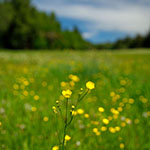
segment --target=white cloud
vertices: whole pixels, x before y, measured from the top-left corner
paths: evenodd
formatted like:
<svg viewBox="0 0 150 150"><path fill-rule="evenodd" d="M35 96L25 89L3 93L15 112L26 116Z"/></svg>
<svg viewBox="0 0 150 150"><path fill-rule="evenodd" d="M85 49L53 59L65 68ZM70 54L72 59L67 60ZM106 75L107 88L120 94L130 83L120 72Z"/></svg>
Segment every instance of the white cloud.
<svg viewBox="0 0 150 150"><path fill-rule="evenodd" d="M89 32L91 31L87 32L83 32L82 35L85 39L90 39L96 35L96 33L94 32Z"/></svg>
<svg viewBox="0 0 150 150"><path fill-rule="evenodd" d="M80 3L80 4L67 3L62 1L59 3L49 3L49 5L45 3L39 5L39 8L43 10L50 11L55 11L57 15L61 17L65 17L69 18L78 19L86 22L86 28L94 33L97 31L102 31L100 30L107 31L119 31L127 33L145 33L150 27L150 5L143 5L134 3L116 2L119 0L113 0L114 4L112 2L108 1L101 0L102 3L97 3L97 5L92 5ZM94 35L91 33L83 33L84 38L85 37L89 37Z"/></svg>

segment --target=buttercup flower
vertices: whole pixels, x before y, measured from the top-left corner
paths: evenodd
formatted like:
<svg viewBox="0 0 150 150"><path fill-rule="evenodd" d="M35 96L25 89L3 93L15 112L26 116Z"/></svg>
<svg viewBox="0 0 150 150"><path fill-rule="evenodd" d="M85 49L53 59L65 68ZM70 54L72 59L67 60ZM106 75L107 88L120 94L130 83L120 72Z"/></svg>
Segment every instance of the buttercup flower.
<svg viewBox="0 0 150 150"><path fill-rule="evenodd" d="M54 150L59 150L59 147L57 146L55 146L51 149Z"/></svg>
<svg viewBox="0 0 150 150"><path fill-rule="evenodd" d="M104 108L103 107L99 107L98 110L100 112L104 112Z"/></svg>
<svg viewBox="0 0 150 150"><path fill-rule="evenodd" d="M50 119L48 117L44 117L43 120L44 121L46 122Z"/></svg>
<svg viewBox="0 0 150 150"><path fill-rule="evenodd" d="M68 141L72 138L68 135L65 136L65 141Z"/></svg>
<svg viewBox="0 0 150 150"><path fill-rule="evenodd" d="M72 91L70 90L64 90L63 89L62 94L65 98L70 98L72 94Z"/></svg>
<svg viewBox="0 0 150 150"><path fill-rule="evenodd" d="M94 89L95 88L95 84L93 82L89 81L86 83L86 87L90 90Z"/></svg>
<svg viewBox="0 0 150 150"><path fill-rule="evenodd" d="M84 110L82 109L77 109L77 113L81 115L82 114L84 113Z"/></svg>
<svg viewBox="0 0 150 150"><path fill-rule="evenodd" d="M105 118L101 121L103 121L103 123L107 125L109 122L109 120Z"/></svg>

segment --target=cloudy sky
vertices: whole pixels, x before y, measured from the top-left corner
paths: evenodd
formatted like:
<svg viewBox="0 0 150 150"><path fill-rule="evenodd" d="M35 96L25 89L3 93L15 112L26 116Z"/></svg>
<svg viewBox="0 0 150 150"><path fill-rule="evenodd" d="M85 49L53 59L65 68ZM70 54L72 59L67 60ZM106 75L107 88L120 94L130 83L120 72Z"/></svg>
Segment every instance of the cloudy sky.
<svg viewBox="0 0 150 150"><path fill-rule="evenodd" d="M128 35L133 36L139 33L142 34L146 33L150 28L150 0L33 0L34 5L39 9L48 12L54 11L56 14L61 23L63 28L66 29L71 29L76 25L79 29L81 32L83 37L88 40L95 43L101 42L114 41L119 38L122 38Z"/></svg>

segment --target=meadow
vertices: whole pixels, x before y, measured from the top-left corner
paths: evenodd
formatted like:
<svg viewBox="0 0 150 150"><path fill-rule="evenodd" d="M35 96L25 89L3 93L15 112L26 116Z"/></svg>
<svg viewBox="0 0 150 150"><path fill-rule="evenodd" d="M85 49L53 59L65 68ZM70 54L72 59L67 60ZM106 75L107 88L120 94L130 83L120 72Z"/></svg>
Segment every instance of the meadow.
<svg viewBox="0 0 150 150"><path fill-rule="evenodd" d="M0 51L0 150L61 150L61 145L59 145L59 138L61 138L63 133L63 121L57 112L57 101L59 101L63 112L64 103L66 100L62 94L62 90L71 88L72 94L69 100L69 106L74 105L81 90L85 91L87 81L91 81L95 84L95 88L88 92L88 94L74 110L74 118L70 126L67 130L67 134L69 138L65 146L66 150L150 150L150 50L140 50L104 51L41 51ZM75 74L75 80L71 77Z"/></svg>

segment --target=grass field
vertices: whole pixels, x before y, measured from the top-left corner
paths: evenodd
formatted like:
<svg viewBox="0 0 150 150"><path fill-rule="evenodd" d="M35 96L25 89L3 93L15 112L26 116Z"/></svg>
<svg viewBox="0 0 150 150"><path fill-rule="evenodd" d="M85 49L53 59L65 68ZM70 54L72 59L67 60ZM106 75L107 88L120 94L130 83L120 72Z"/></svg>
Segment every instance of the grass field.
<svg viewBox="0 0 150 150"><path fill-rule="evenodd" d="M95 87L74 110L78 113L74 117L73 121L66 133L72 138L66 144L66 150L150 150L150 50L136 50L132 51L126 50L123 51L115 52L105 51L91 51L83 52L79 51L75 52L71 51L58 51L54 52L42 51L26 51L22 52L12 51L0 51L0 150L52 150L59 150L54 145L61 147L59 144L59 138L62 139L63 129L63 121L58 114L53 113L52 107L56 105L56 100L60 100L62 108L66 100L61 93L68 85L72 90L72 94L69 103L69 107L75 103L80 89L86 90L86 82L91 81L95 83ZM70 74L76 75L80 78L79 82L74 82L69 77Z"/></svg>

